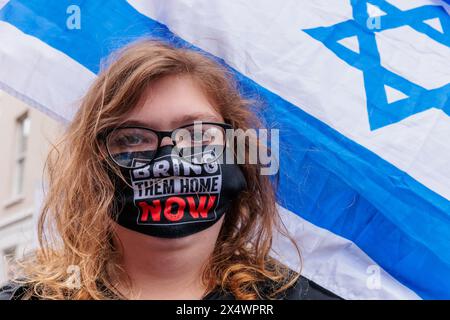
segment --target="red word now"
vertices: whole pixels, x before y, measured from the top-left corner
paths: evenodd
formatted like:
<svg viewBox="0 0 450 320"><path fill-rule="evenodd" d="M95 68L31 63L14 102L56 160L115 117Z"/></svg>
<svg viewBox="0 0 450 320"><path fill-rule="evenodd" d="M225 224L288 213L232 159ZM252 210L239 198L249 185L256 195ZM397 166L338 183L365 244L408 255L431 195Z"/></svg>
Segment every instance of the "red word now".
<svg viewBox="0 0 450 320"><path fill-rule="evenodd" d="M171 222L176 222L182 220L187 211L194 219L199 219L199 220L208 218L208 213L215 203L217 196L205 196L199 196L198 206L196 203L194 197L189 196L184 198L173 196L165 200L162 205L160 199L154 200L149 203L142 201L137 203L141 210L140 222L160 222L162 213L166 219Z"/></svg>

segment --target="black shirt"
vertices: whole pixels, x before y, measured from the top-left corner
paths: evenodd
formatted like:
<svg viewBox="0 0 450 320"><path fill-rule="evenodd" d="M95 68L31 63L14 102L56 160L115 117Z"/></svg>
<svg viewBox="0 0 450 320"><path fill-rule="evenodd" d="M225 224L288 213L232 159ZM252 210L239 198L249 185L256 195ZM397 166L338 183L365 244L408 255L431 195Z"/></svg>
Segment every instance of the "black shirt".
<svg viewBox="0 0 450 320"><path fill-rule="evenodd" d="M343 300L340 297L325 289L314 282L302 276L300 276L295 285L289 288L282 293L276 298L279 300ZM232 294L228 293L221 292L219 289L210 293L203 298L203 300L235 300L235 298Z"/></svg>
<svg viewBox="0 0 450 320"><path fill-rule="evenodd" d="M289 288L276 298L280 300L340 300L343 299L304 277L300 276L295 285ZM12 283L10 283L0 288L0 300L15 300L20 299L26 292L27 288L23 285ZM215 290L206 295L202 300L235 300L235 298L232 294L224 292L220 290Z"/></svg>

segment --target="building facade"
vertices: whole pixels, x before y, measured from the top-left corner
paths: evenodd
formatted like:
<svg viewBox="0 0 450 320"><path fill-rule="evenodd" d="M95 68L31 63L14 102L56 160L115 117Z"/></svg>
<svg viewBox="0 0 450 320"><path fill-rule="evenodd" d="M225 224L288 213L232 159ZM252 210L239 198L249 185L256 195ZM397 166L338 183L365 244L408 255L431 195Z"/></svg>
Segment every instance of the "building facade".
<svg viewBox="0 0 450 320"><path fill-rule="evenodd" d="M0 142L1 153L0 160L0 284L8 280L10 259L19 258L37 245L36 228L43 197L43 182L45 162L52 143L56 142L63 130L63 125L41 112L28 106L16 98L0 90Z"/></svg>

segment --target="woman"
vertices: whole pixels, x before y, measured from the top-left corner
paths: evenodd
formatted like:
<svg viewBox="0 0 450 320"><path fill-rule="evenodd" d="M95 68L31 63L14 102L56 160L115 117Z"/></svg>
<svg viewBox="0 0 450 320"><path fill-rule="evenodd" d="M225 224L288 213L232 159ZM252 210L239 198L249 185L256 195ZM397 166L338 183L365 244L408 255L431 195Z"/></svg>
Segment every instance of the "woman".
<svg viewBox="0 0 450 320"><path fill-rule="evenodd" d="M48 170L49 188L39 226L40 250L21 263L21 277L3 288L1 297L14 299L335 299L334 295L294 272L269 256L273 230L285 233L275 206L275 196L270 177L260 174L261 164L236 164L218 160L236 152L226 135L226 129L246 129L260 125L250 108L252 102L241 97L230 73L217 62L196 51L175 47L156 40L146 40L134 44L121 51L107 69L99 75L84 98L80 108L61 142L56 146L49 158ZM200 153L188 153L199 146ZM259 143L254 138L245 144Z"/></svg>

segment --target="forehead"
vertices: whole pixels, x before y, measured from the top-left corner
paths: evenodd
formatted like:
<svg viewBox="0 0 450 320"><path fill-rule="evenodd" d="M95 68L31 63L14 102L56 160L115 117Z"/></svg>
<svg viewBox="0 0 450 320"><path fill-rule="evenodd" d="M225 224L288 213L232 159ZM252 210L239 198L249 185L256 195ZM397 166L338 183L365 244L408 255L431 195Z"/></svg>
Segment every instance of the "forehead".
<svg viewBox="0 0 450 320"><path fill-rule="evenodd" d="M210 121L223 121L221 115L213 106L197 83L188 76L171 75L158 80L150 85L143 94L137 106L125 117L124 121L138 121L156 129L163 130L168 130L197 120Z"/></svg>

